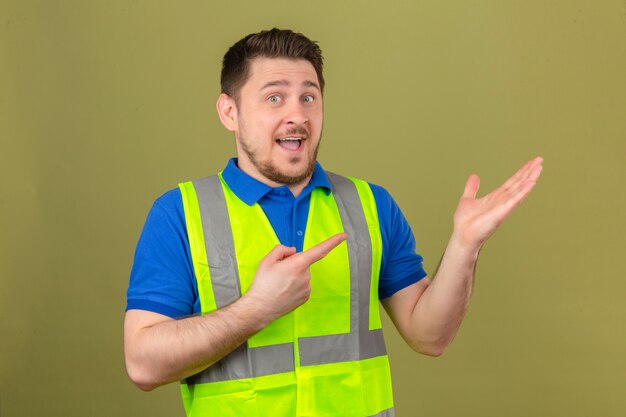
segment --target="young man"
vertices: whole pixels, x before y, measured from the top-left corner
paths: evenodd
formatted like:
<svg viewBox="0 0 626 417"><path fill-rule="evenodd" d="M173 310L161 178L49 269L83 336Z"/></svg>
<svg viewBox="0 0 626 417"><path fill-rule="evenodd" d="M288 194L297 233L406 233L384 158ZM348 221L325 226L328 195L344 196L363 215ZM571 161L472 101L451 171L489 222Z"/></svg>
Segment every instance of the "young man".
<svg viewBox="0 0 626 417"><path fill-rule="evenodd" d="M483 198L475 199L480 179L470 175L454 216L454 230L433 282L427 279L408 224L388 192L377 186L325 172L315 160L322 133L324 81L320 48L303 35L286 30L274 29L245 37L230 48L223 60L222 91L216 105L222 124L235 135L237 155L219 175L183 184L155 201L138 244L130 283L125 324L125 352L128 375L143 390L180 380L187 415L360 416L392 416L393 408L389 370L379 316L379 298L406 342L419 353L440 356L453 339L470 301L476 261L481 246L510 212L532 189L541 171L541 157L528 162L502 186Z"/></svg>

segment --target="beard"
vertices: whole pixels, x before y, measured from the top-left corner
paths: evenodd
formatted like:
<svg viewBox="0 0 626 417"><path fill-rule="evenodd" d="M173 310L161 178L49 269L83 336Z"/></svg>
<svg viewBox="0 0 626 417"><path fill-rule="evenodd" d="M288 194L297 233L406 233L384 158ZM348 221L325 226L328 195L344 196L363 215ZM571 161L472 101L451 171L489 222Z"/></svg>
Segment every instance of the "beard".
<svg viewBox="0 0 626 417"><path fill-rule="evenodd" d="M304 170L300 173L296 175L289 175L283 172L280 168L270 161L263 161L258 158L256 153L249 145L244 137L237 137L241 147L246 154L249 160L264 177L274 182L285 185L292 185L299 184L308 179L312 174L315 168L318 151L321 143L321 137L318 142ZM305 130L296 129L288 132L283 136L299 134L306 134L308 140L308 132ZM289 160L289 163L298 163L301 157L294 157Z"/></svg>

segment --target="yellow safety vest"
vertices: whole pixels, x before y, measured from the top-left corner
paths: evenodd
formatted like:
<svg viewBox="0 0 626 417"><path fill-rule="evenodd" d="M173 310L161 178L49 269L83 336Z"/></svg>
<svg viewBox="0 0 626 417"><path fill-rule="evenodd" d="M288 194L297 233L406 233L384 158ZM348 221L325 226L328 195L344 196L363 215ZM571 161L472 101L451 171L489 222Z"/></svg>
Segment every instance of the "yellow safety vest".
<svg viewBox="0 0 626 417"><path fill-rule="evenodd" d="M346 232L349 238L311 267L311 293L308 301L290 313L275 320L236 350L205 370L182 381L181 390L187 417L222 416L294 417L298 416L389 417L394 415L390 371L381 326L378 296L378 284L382 252L382 244L375 201L369 185L363 181L327 173L332 187L332 193L318 187L312 191L304 241L304 251L337 233ZM180 184L190 247L202 313L208 314L236 300L249 289L260 261L279 241L269 221L258 203L249 206L237 197L219 175Z"/></svg>

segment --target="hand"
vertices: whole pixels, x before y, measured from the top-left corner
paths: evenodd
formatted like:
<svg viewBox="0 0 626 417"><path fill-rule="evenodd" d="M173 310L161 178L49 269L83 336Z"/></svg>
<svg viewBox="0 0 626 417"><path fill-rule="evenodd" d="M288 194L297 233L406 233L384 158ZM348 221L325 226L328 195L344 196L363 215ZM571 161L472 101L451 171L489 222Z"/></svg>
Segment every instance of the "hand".
<svg viewBox="0 0 626 417"><path fill-rule="evenodd" d="M540 156L523 165L516 173L497 189L481 198L475 198L480 184L479 176L473 174L468 178L465 188L454 215L454 233L463 243L479 247L494 233L497 228L518 204L527 196L534 186L541 172L543 160Z"/></svg>
<svg viewBox="0 0 626 417"><path fill-rule="evenodd" d="M249 291L246 295L256 301L259 307L266 309L268 316L272 320L290 312L308 300L311 291L310 282L310 266L323 258L332 250L347 238L346 233L340 233L303 252L297 253L295 248L278 245L262 259L257 270Z"/></svg>

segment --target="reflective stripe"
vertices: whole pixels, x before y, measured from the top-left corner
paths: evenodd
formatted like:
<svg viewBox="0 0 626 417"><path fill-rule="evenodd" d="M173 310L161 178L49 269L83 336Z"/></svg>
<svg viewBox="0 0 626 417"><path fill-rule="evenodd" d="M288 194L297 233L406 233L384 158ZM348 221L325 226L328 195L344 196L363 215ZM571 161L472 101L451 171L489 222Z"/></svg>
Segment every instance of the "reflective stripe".
<svg viewBox="0 0 626 417"><path fill-rule="evenodd" d="M206 255L205 241L202 228L202 221L196 191L192 182L187 182L179 185L181 194L187 228L187 234L194 272L196 279L198 291L198 297L203 311L212 311L216 309L215 302L208 263Z"/></svg>
<svg viewBox="0 0 626 417"><path fill-rule="evenodd" d="M222 359L203 371L184 380L182 382L186 384L193 384L243 379L247 378L264 376L272 374L294 371L293 343L282 344L252 348L248 348L246 343L241 346Z"/></svg>
<svg viewBox="0 0 626 417"><path fill-rule="evenodd" d="M312 337L299 339L300 362L302 366L325 364L348 361L362 360L387 355L382 332L382 328L371 331L364 331L352 333Z"/></svg>
<svg viewBox="0 0 626 417"><path fill-rule="evenodd" d="M350 332L369 330L369 308L372 252L371 247L371 240L361 202L358 195L355 184L350 180L335 174L326 172L333 189L333 195L337 204L344 229L347 235L347 240L350 268L351 293L351 326ZM359 314L352 314L356 310Z"/></svg>
<svg viewBox="0 0 626 417"><path fill-rule="evenodd" d="M389 408L391 409L384 410L374 415L368 416L369 417L395 417L394 408Z"/></svg>
<svg viewBox="0 0 626 417"><path fill-rule="evenodd" d="M382 258L382 239L377 207L374 195L371 188L367 182L355 179L351 179L355 184L360 200L361 200L366 222L369 230L371 244L372 256L369 309L369 330L382 328L379 297L379 281Z"/></svg>
<svg viewBox="0 0 626 417"><path fill-rule="evenodd" d="M367 359L379 356L386 355L386 351L382 329L369 330L370 294L371 288L372 248L371 238L362 205L355 185L350 179L326 172L333 189L333 195L337 204L342 223L347 236L348 253L350 265L351 296L351 333L302 338L298 340L300 356L300 362L302 366L323 364L346 361ZM359 314L353 314L355 310Z"/></svg>
<svg viewBox="0 0 626 417"><path fill-rule="evenodd" d="M197 195L202 222L207 258L216 305L218 309L231 303L240 297L239 280L231 226L220 180L218 176L211 176L193 182Z"/></svg>
<svg viewBox="0 0 626 417"><path fill-rule="evenodd" d="M231 226L221 181L218 176L211 176L193 182L201 215L207 257L216 307L221 308L237 300L241 294ZM205 370L182 381L187 384L192 384L241 379L291 371L294 369L293 343L268 346L249 348L246 343L235 350Z"/></svg>

